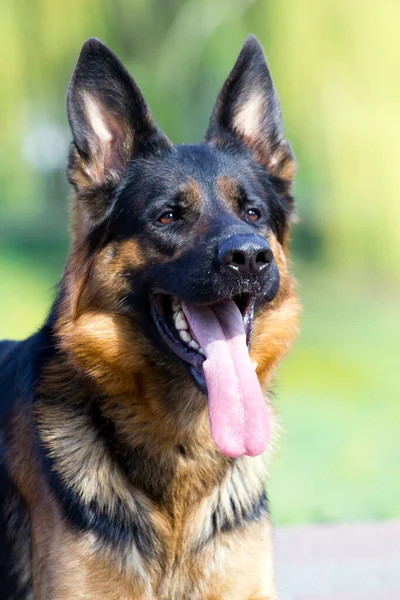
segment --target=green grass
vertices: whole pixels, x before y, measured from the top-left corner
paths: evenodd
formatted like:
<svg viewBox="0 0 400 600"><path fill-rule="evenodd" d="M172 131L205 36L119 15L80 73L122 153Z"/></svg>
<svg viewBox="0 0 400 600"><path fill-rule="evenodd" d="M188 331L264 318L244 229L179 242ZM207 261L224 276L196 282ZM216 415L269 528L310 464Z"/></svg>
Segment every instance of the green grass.
<svg viewBox="0 0 400 600"><path fill-rule="evenodd" d="M400 479L398 475L400 460L399 426L400 422L400 379L398 375L400 328L400 313L392 295L377 291L377 287L349 280L340 276L314 271L300 275L300 292L304 306L301 337L294 350L281 369L277 386L277 398L285 433L271 473L270 496L275 521L280 523L328 520L340 520L399 517Z"/></svg>
<svg viewBox="0 0 400 600"><path fill-rule="evenodd" d="M10 245L0 245L0 339L7 338L21 339L34 332L42 323L54 297L57 284L61 276L66 249L66 245L51 246L32 244L15 247Z"/></svg>
<svg viewBox="0 0 400 600"><path fill-rule="evenodd" d="M398 475L400 460L399 428L400 424L400 388L398 372L398 346L400 338L400 313L391 294L376 283L372 285L337 274L302 266L297 272L304 309L301 337L280 371L276 386L277 402L285 431L271 470L269 490L274 521L278 523L298 523L310 521L399 517L400 479ZM56 247L0 247L0 337L24 337L40 326L50 305L62 269L65 246Z"/></svg>

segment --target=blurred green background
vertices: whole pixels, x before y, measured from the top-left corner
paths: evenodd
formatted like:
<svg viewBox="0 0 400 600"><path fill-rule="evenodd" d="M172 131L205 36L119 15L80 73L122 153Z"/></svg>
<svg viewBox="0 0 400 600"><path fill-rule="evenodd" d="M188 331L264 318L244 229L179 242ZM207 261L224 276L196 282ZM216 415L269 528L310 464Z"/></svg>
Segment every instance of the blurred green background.
<svg viewBox="0 0 400 600"><path fill-rule="evenodd" d="M254 32L263 43L282 101L288 139L292 142L300 166L296 189L299 220L293 238L294 267L304 308L301 338L279 373L275 390L285 432L271 472L270 496L275 523L400 517L400 366L400 238L399 161L398 142L400 131L400 46L398 38L399 0L320 2L316 0L23 0L0 3L0 78L0 337L25 337L41 324L53 298L55 285L60 276L68 243L66 161L69 138L65 109L66 88L82 43L90 36L100 37L121 57L139 84L161 126L175 143L201 140L213 102L247 35Z"/></svg>

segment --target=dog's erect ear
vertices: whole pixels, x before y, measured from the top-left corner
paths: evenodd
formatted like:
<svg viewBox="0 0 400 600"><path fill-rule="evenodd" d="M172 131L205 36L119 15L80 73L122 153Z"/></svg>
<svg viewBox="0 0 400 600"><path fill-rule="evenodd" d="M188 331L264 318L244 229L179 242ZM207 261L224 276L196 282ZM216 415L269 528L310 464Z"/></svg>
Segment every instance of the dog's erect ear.
<svg viewBox="0 0 400 600"><path fill-rule="evenodd" d="M157 128L139 88L117 57L99 40L92 38L84 44L69 86L67 101L68 117L73 135L73 141L70 159L69 172L70 180L78 192L86 193L90 190L117 182L132 157L137 152L154 148L161 144L168 147L169 141Z"/></svg>
<svg viewBox="0 0 400 600"><path fill-rule="evenodd" d="M295 174L295 164L289 144L285 141L283 127L280 102L261 45L254 36L249 36L246 41L232 71L224 84L215 104L206 136L206 140L217 145L224 142L227 136L234 137L244 143L252 153L256 161L267 169L268 173L290 184Z"/></svg>

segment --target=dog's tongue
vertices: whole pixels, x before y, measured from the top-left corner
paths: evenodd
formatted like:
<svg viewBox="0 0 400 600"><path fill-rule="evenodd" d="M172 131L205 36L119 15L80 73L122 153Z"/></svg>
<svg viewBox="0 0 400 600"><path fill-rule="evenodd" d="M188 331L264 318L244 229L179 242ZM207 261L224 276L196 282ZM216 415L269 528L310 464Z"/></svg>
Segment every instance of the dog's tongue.
<svg viewBox="0 0 400 600"><path fill-rule="evenodd" d="M244 454L255 456L265 451L269 441L269 423L268 412L256 373L251 362L246 342L246 334L241 313L233 300L225 300L211 307L201 307L190 304L183 303L182 307L194 335L201 346L206 356L203 366L208 390L208 400L210 424L212 437L222 453L231 457L237 457Z"/></svg>

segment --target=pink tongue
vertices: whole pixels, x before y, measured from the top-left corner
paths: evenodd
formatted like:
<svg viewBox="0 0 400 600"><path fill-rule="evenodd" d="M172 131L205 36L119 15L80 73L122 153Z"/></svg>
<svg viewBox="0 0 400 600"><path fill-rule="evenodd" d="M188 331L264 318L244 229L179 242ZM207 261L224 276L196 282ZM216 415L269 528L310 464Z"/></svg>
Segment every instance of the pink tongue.
<svg viewBox="0 0 400 600"><path fill-rule="evenodd" d="M269 442L269 423L268 412L258 379L250 359L246 343L246 335L241 313L234 301L226 300L212 307L201 307L183 303L183 309L193 333L206 355L203 365L208 391L209 417L212 437L222 453L231 457L237 457L246 454L254 457L264 452Z"/></svg>

